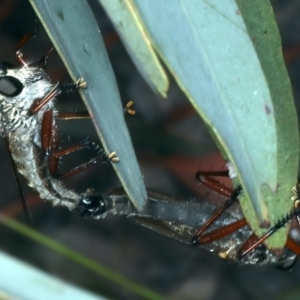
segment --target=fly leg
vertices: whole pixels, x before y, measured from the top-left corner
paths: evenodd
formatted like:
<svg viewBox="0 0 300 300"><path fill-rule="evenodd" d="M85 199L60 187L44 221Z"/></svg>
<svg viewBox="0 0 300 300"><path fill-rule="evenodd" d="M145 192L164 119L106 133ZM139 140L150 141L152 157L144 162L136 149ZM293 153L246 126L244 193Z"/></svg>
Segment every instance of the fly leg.
<svg viewBox="0 0 300 300"><path fill-rule="evenodd" d="M293 188L294 195L291 199L294 201L295 207L293 211L280 220L272 227L262 236L258 238L255 234L252 234L244 244L238 252L236 257L240 260L244 257L254 249L263 243L264 241L278 230L283 227L294 217L296 217L299 223L300 209L299 202L299 198L298 187ZM295 242L290 236L288 236L285 247L298 256L300 256L300 245ZM290 269L296 261L296 258L290 257L288 255L279 267L286 270Z"/></svg>
<svg viewBox="0 0 300 300"><path fill-rule="evenodd" d="M108 157L103 150L100 150L96 158L80 166L73 169L67 173L59 176L57 169L58 163L58 158L63 155L68 154L77 150L87 147L87 141L62 150L58 150L57 135L57 129L54 123L54 118L52 110L48 110L43 116L42 129L42 148L49 157L49 169L52 175L61 178L69 177L78 173L89 167L94 166L96 163L108 161L115 163L119 161L116 152L112 152ZM31 106L30 111L31 114L36 114L42 108L59 94L62 92L72 92L79 89L87 87L86 83L83 78L79 78L76 83L68 83L60 86L56 85L43 99L39 99ZM57 116L61 119L65 119L69 120L76 119L83 119L89 116L85 113L68 113L61 116Z"/></svg>
<svg viewBox="0 0 300 300"><path fill-rule="evenodd" d="M116 152L112 152L107 156L103 150L100 150L98 156L86 163L79 166L60 176L58 177L60 178L64 178L72 176L94 165L99 162L111 162L115 163L119 162L119 159ZM76 112L72 113L59 113L57 116L58 119L65 120L78 120L89 119L90 117L88 113L89 112ZM134 115L136 111L132 108L133 102L134 101L129 101L124 109L124 113L129 113L127 114ZM69 89L71 85L65 85L66 88Z"/></svg>
<svg viewBox="0 0 300 300"><path fill-rule="evenodd" d="M289 214L282 219L280 220L272 227L262 236L258 238L253 233L250 237L244 244L237 254L237 259L241 259L244 257L254 249L258 246L262 244L265 240L281 228L290 221L293 217L298 216L300 215L300 208L298 207L293 210L294 211ZM298 255L300 255L300 246L294 241L289 237L288 237L286 245L287 248L293 252Z"/></svg>
<svg viewBox="0 0 300 300"><path fill-rule="evenodd" d="M48 158L48 166L50 174L54 177L60 177L58 170L59 158L62 156L73 152L87 147L87 141L74 145L64 149L58 149L58 130L53 117L53 110L49 110L44 113L43 118L41 132L42 137L41 138L42 149Z"/></svg>
<svg viewBox="0 0 300 300"><path fill-rule="evenodd" d="M58 119L65 120L75 120L90 119L90 114L89 116L88 112L75 112L71 113L59 113L57 116ZM124 109L124 113L127 113L131 115L133 115L137 112L132 108L133 104L133 101L130 100L126 105Z"/></svg>
<svg viewBox="0 0 300 300"><path fill-rule="evenodd" d="M119 159L116 152L112 152L107 156L105 152L101 149L96 157L92 159L88 162L81 165L75 168L64 174L59 176L59 178L66 178L74 175L81 172L82 171L93 166L98 163L107 162L111 162L115 163L119 162ZM59 113L57 117L58 119L65 120L81 120L90 118L89 114L86 112L75 112L73 113ZM56 155L55 153L52 155Z"/></svg>
<svg viewBox="0 0 300 300"><path fill-rule="evenodd" d="M58 148L58 134L56 125L54 121L53 114L53 110L49 110L44 113L43 118L41 130L41 145L45 155L48 156L48 166L50 174L55 177L58 173L58 170L59 158L51 155L53 151L54 153Z"/></svg>
<svg viewBox="0 0 300 300"><path fill-rule="evenodd" d="M102 149L100 152L97 157L96 157L92 159L88 162L74 168L68 172L64 174L58 176L59 179L63 179L77 174L89 168L94 166L98 163L109 162L110 160Z"/></svg>
<svg viewBox="0 0 300 300"><path fill-rule="evenodd" d="M44 113L43 117L41 135L42 135L41 140L42 148L48 158L48 168L49 172L53 177L58 178L62 178L73 175L89 167L93 166L96 162L103 161L107 161L113 157L107 157L102 149L99 156L87 163L83 165L72 170L66 174L62 175L59 174L58 169L59 158L72 152L88 147L87 141L82 142L64 149L58 149L58 132L57 127L55 123L55 119L53 115L53 110L49 110ZM104 198L100 195L96 195L90 188L86 192L81 194L81 198L77 206L74 210L79 213L84 217L89 217L98 218L105 213L106 210Z"/></svg>
<svg viewBox="0 0 300 300"><path fill-rule="evenodd" d="M231 195L224 205L218 210L214 214L199 230L192 240L192 244L196 245L199 244L207 244L231 234L235 231L238 230L247 225L247 221L244 219L212 231L206 234L203 234L206 229L210 227L216 219L238 199L241 191L241 187L238 187ZM259 238L253 233L239 250L236 256L237 260L242 260L245 256L264 242L269 237L282 227L294 217L300 218L300 207L297 193L297 200L293 199L295 203L295 210L279 221L262 236ZM218 181L209 176L228 176L228 171L198 171L196 174L196 178L206 186L212 190L225 197L230 195L230 189ZM300 246L292 238L288 236L285 247L297 255L300 255ZM286 267L290 269L290 266Z"/></svg>
<svg viewBox="0 0 300 300"><path fill-rule="evenodd" d="M52 110L47 110L43 117L41 134L42 136L41 140L42 148L46 156L48 156L48 165L50 174L54 177L59 178L65 178L76 174L86 169L95 165L96 163L101 162L109 161L115 159L111 156L107 157L104 151L100 149L98 156L90 161L80 166L73 169L67 173L62 175L58 173L58 168L59 158L64 155L66 155L81 149L88 147L89 143L86 141L76 144L64 149L58 149L58 132Z"/></svg>
<svg viewBox="0 0 300 300"><path fill-rule="evenodd" d="M21 48L32 39L36 38L39 32L39 23L37 19L36 18L33 30L31 33L25 35L20 41L17 45L15 54L18 61L22 66L27 66L27 64L24 59L23 57L23 53L21 52ZM49 57L49 54L48 55Z"/></svg>
<svg viewBox="0 0 300 300"><path fill-rule="evenodd" d="M18 44L16 48L16 53L15 51L16 57L20 65L27 66L27 64L24 59L23 57L23 53L21 52L21 48L29 41L37 36L37 30L35 29L32 33L25 35Z"/></svg>
<svg viewBox="0 0 300 300"><path fill-rule="evenodd" d="M228 176L228 171L198 171L196 174L196 178L203 184L210 189L214 191L220 195L228 199L223 206L218 209L205 223L198 231L192 240L193 245L203 244L207 244L233 233L235 231L247 225L246 219L244 219L223 227L210 232L204 235L203 234L224 212L236 202L241 192L241 186L238 186L232 193L232 190L220 182L210 176Z"/></svg>
<svg viewBox="0 0 300 300"><path fill-rule="evenodd" d="M58 95L67 90L68 91L72 91L77 90L81 88L83 89L87 87L87 85L83 78L79 78L75 83L70 83L60 86L57 83L52 89L46 96L41 99L37 99L33 104L30 109L29 112L31 115L35 114L48 103L52 100L56 98Z"/></svg>

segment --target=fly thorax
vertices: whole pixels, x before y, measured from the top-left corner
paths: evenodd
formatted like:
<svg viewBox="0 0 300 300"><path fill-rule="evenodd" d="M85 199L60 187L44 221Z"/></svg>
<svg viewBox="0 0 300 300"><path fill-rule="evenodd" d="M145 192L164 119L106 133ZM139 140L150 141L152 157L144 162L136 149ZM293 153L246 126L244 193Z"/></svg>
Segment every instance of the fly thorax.
<svg viewBox="0 0 300 300"><path fill-rule="evenodd" d="M0 131L8 133L13 132L22 135L31 136L42 121L43 114L47 109L52 109L53 105L52 100L39 111L33 115L30 113L30 109L35 102L45 97L49 93L53 86L42 69L25 67L20 69L8 69L5 76L0 77L0 115L2 127Z"/></svg>

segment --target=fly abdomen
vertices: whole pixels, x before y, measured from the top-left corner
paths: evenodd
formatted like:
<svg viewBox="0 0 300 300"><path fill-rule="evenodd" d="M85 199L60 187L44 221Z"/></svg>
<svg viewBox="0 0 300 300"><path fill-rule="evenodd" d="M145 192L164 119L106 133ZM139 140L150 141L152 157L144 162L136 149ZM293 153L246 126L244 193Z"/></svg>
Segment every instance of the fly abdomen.
<svg viewBox="0 0 300 300"><path fill-rule="evenodd" d="M18 170L27 180L29 186L37 192L38 192L41 198L53 204L53 206L64 206L71 210L75 208L80 200L80 195L71 190L67 189L59 180L53 178L49 173L46 160L38 146L37 146L31 141L25 141L11 135L9 138L9 145L12 156L17 166Z"/></svg>
<svg viewBox="0 0 300 300"><path fill-rule="evenodd" d="M44 68L48 57L53 49L47 52L36 66L32 63L24 60L20 47L30 40L33 35L28 35L17 45L16 57L22 66L16 68L6 63L0 62L0 132L5 138L5 143L8 148L13 170L23 203L26 202L21 191L21 186L17 177L17 171L24 176L30 187L39 193L40 197L55 206L64 206L73 211L82 202L82 211L86 211L87 215L100 215L101 209L97 208L97 197L89 194L81 195L65 187L61 180L54 178L58 174L59 158L64 155L83 148L83 145L77 145L59 153L58 132L56 124L57 112L54 106L57 96L63 92L70 92L88 87L83 78L79 78L75 83L69 83L62 85L52 83ZM98 162L107 160L107 156L101 155L101 159L97 158L82 166L74 169L67 173L68 176L76 174L81 170ZM109 160L117 162L116 152ZM27 205L23 205L26 213ZM68 114L69 119L73 114Z"/></svg>
<svg viewBox="0 0 300 300"><path fill-rule="evenodd" d="M209 217L215 209L215 206L207 203L196 203L192 201L181 201L177 199L168 197L148 190L148 199L143 211L137 211L124 191L122 189L114 191L107 196L103 197L95 195L90 191L82 195L82 198L79 203L82 209L87 211L83 215L89 216L97 219L104 217L108 214L119 215L126 215L130 217L136 216L143 217L148 217L154 219L168 221L176 223L181 223L191 227L196 227L204 223ZM242 213L236 206L232 209L227 211L223 217L216 222L215 226L223 226L242 218Z"/></svg>

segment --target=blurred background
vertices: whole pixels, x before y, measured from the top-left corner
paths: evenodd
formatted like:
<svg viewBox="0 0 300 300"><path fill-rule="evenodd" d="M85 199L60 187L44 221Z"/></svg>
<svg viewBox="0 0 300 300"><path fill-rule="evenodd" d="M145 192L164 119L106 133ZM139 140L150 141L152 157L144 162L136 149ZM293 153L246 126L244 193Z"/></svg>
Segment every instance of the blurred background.
<svg viewBox="0 0 300 300"><path fill-rule="evenodd" d="M98 262L131 280L148 288L169 299L287 299L299 290L300 264L296 264L291 272L283 272L271 266L261 267L241 267L220 259L198 249L174 241L140 226L125 217L110 216L98 221L83 219L79 216L64 209L54 208L40 200L37 194L31 191L22 179L24 191L33 216L33 224L24 216L17 187L13 177L4 147L0 143L0 168L1 212L23 222L27 225ZM91 5L98 20L116 76L124 106L131 99L137 112L135 116L126 116L126 118L147 187L185 200L194 199L201 201L222 201L216 195L200 186L194 175L199 170L218 170L224 168L224 163L202 122L179 89L173 81L171 85L167 100L161 99L154 94L141 77L131 61L105 13L97 2L90 0ZM80 266L52 251L7 228L0 224L0 249L66 281L112 299L143 299L128 290ZM34 30L36 17L28 2L19 0L0 0L0 61L7 61L16 65L15 48L24 35ZM300 73L300 2L296 0L284 1L272 0L281 33L286 61L294 91L295 99L299 111ZM106 164L100 164L65 181L67 186L80 192L90 187L103 194L121 185L111 167ZM88 137L92 141L98 142L93 126L89 120L79 121L58 121L61 147L76 143ZM52 46L41 26L37 37L23 47L22 51L27 59L38 59ZM91 159L96 153L88 149L64 157L61 162L60 169L62 173ZM65 68L55 53L49 60L47 71L53 82L66 82L70 80ZM60 112L86 111L78 95L60 95L56 105Z"/></svg>

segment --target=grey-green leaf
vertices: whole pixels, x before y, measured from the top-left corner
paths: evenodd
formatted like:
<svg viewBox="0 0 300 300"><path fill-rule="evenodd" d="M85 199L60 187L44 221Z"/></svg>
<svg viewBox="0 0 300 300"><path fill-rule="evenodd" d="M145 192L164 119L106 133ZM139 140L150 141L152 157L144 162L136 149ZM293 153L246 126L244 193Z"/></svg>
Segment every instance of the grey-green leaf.
<svg viewBox="0 0 300 300"><path fill-rule="evenodd" d="M49 1L29 0L35 10L50 38L74 81L80 77L84 78L88 86L86 90L81 91L81 95L88 109L96 128L101 141L107 153L116 152L121 162L113 165L126 191L136 207L141 210L146 202L147 196L146 191L141 174L132 145L128 130L124 120L123 110L115 79L97 23L87 1L79 0L66 1L54 0Z"/></svg>
<svg viewBox="0 0 300 300"><path fill-rule="evenodd" d="M246 201L242 202L244 208L255 210L251 218L249 213L247 219L257 234L260 224L274 223L293 208L293 204L289 199L291 191L297 180L299 141L297 126L297 118L290 85L281 54L280 38L269 1L227 0L173 0L172 2L156 0L132 0L157 51L176 79L182 89L206 123L228 159L232 162L243 187ZM281 247L285 244L286 230L276 246Z"/></svg>
<svg viewBox="0 0 300 300"><path fill-rule="evenodd" d="M142 23L138 14L131 2L132 1L124 1L100 0L99 1L103 6L113 23L136 66L150 86L163 97L166 98L166 94L169 86L169 80L149 40L147 33L143 28Z"/></svg>

